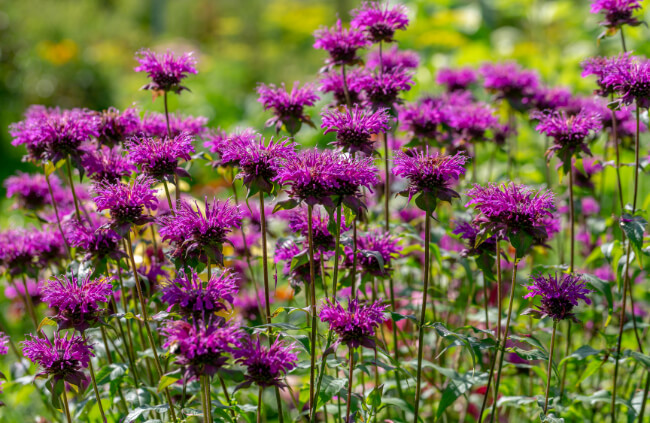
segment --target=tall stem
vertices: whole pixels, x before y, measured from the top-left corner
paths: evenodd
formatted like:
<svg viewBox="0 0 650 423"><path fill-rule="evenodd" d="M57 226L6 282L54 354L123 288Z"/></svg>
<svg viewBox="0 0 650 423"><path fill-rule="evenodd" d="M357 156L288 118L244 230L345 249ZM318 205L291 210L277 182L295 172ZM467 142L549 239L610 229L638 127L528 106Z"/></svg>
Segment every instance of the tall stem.
<svg viewBox="0 0 650 423"><path fill-rule="evenodd" d="M262 409L262 398L263 388L260 386L258 389L258 399L257 418L257 423L261 423Z"/></svg>
<svg viewBox="0 0 650 423"><path fill-rule="evenodd" d="M212 408L211 403L211 392L210 381L209 377L204 375L203 378L203 388L205 392L206 408L208 422L213 422L212 416L211 413Z"/></svg>
<svg viewBox="0 0 650 423"><path fill-rule="evenodd" d="M264 204L264 197L262 191L259 194L260 220L262 240L262 257L265 303L266 320L267 324L271 324L270 296L269 291L268 264L267 244L266 235L266 224ZM269 329L269 335L270 333L270 327Z"/></svg>
<svg viewBox="0 0 650 423"><path fill-rule="evenodd" d="M352 398L352 385L353 381L354 361L354 350L351 346L349 349L349 363L348 384L347 399L346 404L347 402L346 409L346 416L345 423L350 422L350 418Z"/></svg>
<svg viewBox="0 0 650 423"><path fill-rule="evenodd" d="M556 331L557 325L557 321L554 320L552 334L551 343L549 353L549 357L547 371L547 380L545 394L544 414L546 415L548 408L549 396L550 388L550 384L552 376L552 369L553 357L555 342Z"/></svg>
<svg viewBox="0 0 650 423"><path fill-rule="evenodd" d="M33 323L35 328L39 328L39 323L36 316L33 302L31 296L29 292L25 274L22 274L22 282L24 290L24 295L25 305L29 315Z"/></svg>
<svg viewBox="0 0 650 423"><path fill-rule="evenodd" d="M346 104L351 114L352 111L352 104L347 83L347 79L346 70L345 64L341 64L341 70L342 82Z"/></svg>
<svg viewBox="0 0 650 423"><path fill-rule="evenodd" d="M130 232L127 234L127 238L126 242L132 270L134 275L135 285L141 308L144 324L147 334L148 340L154 356L154 362L159 376L162 377L163 372L157 350L157 346L154 340L149 323L149 319L145 301L141 288L133 251ZM177 421L173 404L168 388L165 388L164 392L169 406L169 410L173 421Z"/></svg>
<svg viewBox="0 0 650 423"><path fill-rule="evenodd" d="M614 110L611 110L612 118L612 138L615 150L615 168L616 172L619 203L622 212L624 209L624 205L623 192L621 180L620 169L620 158L619 143L617 125L617 119ZM613 103L614 99L612 94L611 100Z"/></svg>
<svg viewBox="0 0 650 423"><path fill-rule="evenodd" d="M167 182L166 180L163 180L164 189L166 194L166 196L168 203L169 208L172 215L175 215L175 210L171 198ZM175 190L178 191L178 185Z"/></svg>
<svg viewBox="0 0 650 423"><path fill-rule="evenodd" d="M97 385L95 376L94 367L91 359L89 362L89 370L94 391L101 417L104 423L108 422L107 421L103 408L101 401L101 399ZM82 332L82 337L85 343L87 343L85 332Z"/></svg>
<svg viewBox="0 0 650 423"><path fill-rule="evenodd" d="M416 392L414 406L414 423L418 423L419 419L419 406L421 391L421 380L423 352L424 342L423 343L424 333L424 325L426 317L426 313L427 295L429 282L430 234L430 226L431 218L427 212L425 215L425 225L424 248L425 246L423 269L423 279L424 279L422 307L419 323L418 342L418 355L417 362L416 385Z"/></svg>
<svg viewBox="0 0 650 423"><path fill-rule="evenodd" d="M356 286L355 288L356 283L357 263L357 218L355 215L353 222L353 262L351 272L351 295L352 299L356 299Z"/></svg>
<svg viewBox="0 0 650 423"><path fill-rule="evenodd" d="M574 273L575 257L575 217L574 194L574 183L573 168L569 172L569 193L570 233L570 260L569 273Z"/></svg>
<svg viewBox="0 0 650 423"><path fill-rule="evenodd" d="M72 421L70 413L69 404L66 391L64 385L63 393L62 391L63 401L63 406L65 415L68 423L72 423Z"/></svg>
<svg viewBox="0 0 650 423"><path fill-rule="evenodd" d="M72 196L73 194L73 200L75 208L75 214L78 221L81 221L80 211L78 201L75 190L73 181L70 161L70 157L69 156L66 160L67 173L70 185Z"/></svg>
<svg viewBox="0 0 650 423"><path fill-rule="evenodd" d="M67 254L70 259L72 258L70 247L66 237L62 228L61 222L58 210L57 202L54 198L50 179L45 165L43 165L43 169L47 184L51 202L53 207L58 228L65 245Z"/></svg>
<svg viewBox="0 0 650 423"><path fill-rule="evenodd" d="M226 401L229 407L231 404L230 395L229 395L227 387L221 375L217 373L218 378L224 394ZM235 416L235 411L231 409L230 411L233 418L234 420Z"/></svg>
<svg viewBox="0 0 650 423"><path fill-rule="evenodd" d="M308 237L309 251L310 273L310 286L311 308L311 354L310 381L309 406L312 407L314 403L315 381L315 374L316 344L317 328L315 296L315 272L314 253L312 220L313 206L308 205Z"/></svg>
<svg viewBox="0 0 650 423"><path fill-rule="evenodd" d="M339 205L336 210L336 221L335 244L334 267L333 272L332 289L333 293L332 297L332 301L336 300L338 280L339 267L340 247L340 232L342 213L342 205Z"/></svg>

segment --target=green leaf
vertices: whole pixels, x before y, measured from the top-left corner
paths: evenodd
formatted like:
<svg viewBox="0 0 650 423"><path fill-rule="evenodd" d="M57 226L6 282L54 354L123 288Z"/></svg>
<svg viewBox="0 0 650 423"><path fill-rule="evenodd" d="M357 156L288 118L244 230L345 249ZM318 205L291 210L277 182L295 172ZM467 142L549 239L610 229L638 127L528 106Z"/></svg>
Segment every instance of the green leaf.
<svg viewBox="0 0 650 423"><path fill-rule="evenodd" d="M588 357L600 354L603 350L597 350L592 347L588 345L583 345L575 351L563 359L558 363L561 364L566 361L572 359L583 360Z"/></svg>
<svg viewBox="0 0 650 423"><path fill-rule="evenodd" d="M277 203L273 210L273 214L280 210L290 210L298 206L299 202L298 201L293 199L288 199L290 200L281 201Z"/></svg>
<svg viewBox="0 0 650 423"><path fill-rule="evenodd" d="M604 361L595 359L590 361L590 362L582 373L578 381L575 386L577 387L584 381L591 376L597 371L599 370L601 366L606 362Z"/></svg>
<svg viewBox="0 0 650 423"><path fill-rule="evenodd" d="M436 422L440 419L446 409L451 405L462 395L463 395L472 388L475 384L484 384L487 380L488 374L484 373L476 375L474 372L469 372L461 375L452 370L449 382L443 391L441 399L436 412ZM435 364L434 368L439 369ZM445 373L450 374L450 372Z"/></svg>
<svg viewBox="0 0 650 423"><path fill-rule="evenodd" d="M341 391L346 387L347 383L347 378L334 378L328 375L323 375L322 381L321 390L318 397L318 403L316 409L318 409L331 400L334 395L339 395Z"/></svg>
<svg viewBox="0 0 650 423"><path fill-rule="evenodd" d="M604 326L607 327L611 320L613 313L613 297L610 283L599 278L595 276L587 274L583 274L582 277L587 283L589 287L597 291L605 297L607 301L608 313L608 317L606 321Z"/></svg>
<svg viewBox="0 0 650 423"><path fill-rule="evenodd" d="M515 248L516 254L516 258L520 259L524 257L530 249L534 242L535 241L532 235L527 232L522 230L514 233L509 231L508 237L512 246Z"/></svg>
<svg viewBox="0 0 650 423"><path fill-rule="evenodd" d="M157 390L159 393L174 383L180 380L179 371L174 371L176 372L164 374L158 383L158 387Z"/></svg>
<svg viewBox="0 0 650 423"><path fill-rule="evenodd" d="M43 327L46 326L55 326L56 328L57 324L56 321L48 317L44 317L46 318L43 318L39 325L37 329L37 333L39 333L41 332Z"/></svg>
<svg viewBox="0 0 650 423"><path fill-rule="evenodd" d="M650 356L640 353L636 351L626 351L625 354L626 356L629 352L629 356L633 358L634 360L643 365L646 369L650 370Z"/></svg>
<svg viewBox="0 0 650 423"><path fill-rule="evenodd" d="M382 400L384 385L382 384L373 389L368 395L366 399L366 403L374 410L376 410L380 407Z"/></svg>
<svg viewBox="0 0 650 423"><path fill-rule="evenodd" d="M639 262L639 266L643 269L642 260L642 256L643 238L644 232L647 222L642 216L632 216L624 213L620 220L620 225L631 245Z"/></svg>
<svg viewBox="0 0 650 423"><path fill-rule="evenodd" d="M422 192L415 200L416 206L427 213L427 215L431 216L435 210L437 205L437 198L434 193L430 192Z"/></svg>

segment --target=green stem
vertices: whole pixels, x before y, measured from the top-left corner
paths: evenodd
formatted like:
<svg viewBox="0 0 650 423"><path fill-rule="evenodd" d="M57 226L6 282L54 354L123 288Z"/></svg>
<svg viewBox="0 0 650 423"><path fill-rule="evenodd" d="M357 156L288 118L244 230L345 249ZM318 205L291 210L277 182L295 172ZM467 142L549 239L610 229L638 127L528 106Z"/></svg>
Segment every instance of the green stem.
<svg viewBox="0 0 650 423"><path fill-rule="evenodd" d="M100 414L104 423L107 423L107 421L101 401L101 399L97 384L93 365L91 359L89 362L89 371L91 378L92 383ZM82 332L82 337L84 342L87 343L85 332Z"/></svg>
<svg viewBox="0 0 650 423"><path fill-rule="evenodd" d="M69 244L62 228L60 217L58 212L58 208L56 200L54 199L53 192L50 179L45 165L43 165L43 169L45 176L51 201L55 215L57 223L58 228L65 245L67 254L70 259L72 259L71 250Z"/></svg>
<svg viewBox="0 0 650 423"><path fill-rule="evenodd" d="M163 180L163 183L167 199L169 208L172 215L175 215L175 212L171 198L167 182L166 180ZM177 192L178 191L178 187L176 187Z"/></svg>
<svg viewBox="0 0 650 423"><path fill-rule="evenodd" d="M336 302L337 287L338 283L339 263L340 251L339 253L340 245L340 232L342 213L342 205L339 205L336 210L336 223L335 244L334 267L333 271L332 290L333 291L332 300Z"/></svg>
<svg viewBox="0 0 650 423"><path fill-rule="evenodd" d="M69 155L66 161L67 173L70 185L71 191L73 196L73 200L75 208L75 213L78 221L81 221L81 217L80 212L78 201L75 190L72 175L70 160L70 159Z"/></svg>
<svg viewBox="0 0 650 423"><path fill-rule="evenodd" d="M33 323L35 328L39 328L39 323L37 319L33 302L31 296L29 292L25 274L23 272L22 277L22 282L24 290L24 295L25 305L29 315Z"/></svg>
<svg viewBox="0 0 650 423"><path fill-rule="evenodd" d="M550 385L552 377L552 371L553 355L555 343L556 330L557 326L557 321L554 320L553 327L551 342L549 353L549 357L547 371L547 380L545 394L544 415L546 415L548 408Z"/></svg>
<svg viewBox="0 0 650 423"><path fill-rule="evenodd" d="M62 391L63 400L64 412L68 423L72 423L72 421L70 413L69 404L66 391L64 386L63 390Z"/></svg>
<svg viewBox="0 0 650 423"><path fill-rule="evenodd" d="M258 389L258 399L257 418L257 423L261 423L262 409L262 398L263 388L260 386Z"/></svg>
<svg viewBox="0 0 650 423"><path fill-rule="evenodd" d="M315 299L316 295L315 290L315 272L314 253L312 220L313 206L308 205L308 237L309 251L310 273L311 318L311 353L310 382L309 405L312 408L314 403L315 383L315 362L316 354L317 318Z"/></svg>
<svg viewBox="0 0 650 423"><path fill-rule="evenodd" d="M346 418L345 423L350 422L350 418L352 398L352 385L353 381L354 361L354 350L351 346L349 349L349 365L348 382L348 386L346 406Z"/></svg>
<svg viewBox="0 0 650 423"><path fill-rule="evenodd" d="M425 215L425 227L424 248L425 246L423 269L423 275L424 283L422 292L423 296L421 313L419 322L417 367L416 378L416 390L414 406L414 423L418 423L419 419L419 406L421 390L422 365L424 341L424 327L426 316L427 295L429 282L430 234L430 225L431 219L427 211Z"/></svg>

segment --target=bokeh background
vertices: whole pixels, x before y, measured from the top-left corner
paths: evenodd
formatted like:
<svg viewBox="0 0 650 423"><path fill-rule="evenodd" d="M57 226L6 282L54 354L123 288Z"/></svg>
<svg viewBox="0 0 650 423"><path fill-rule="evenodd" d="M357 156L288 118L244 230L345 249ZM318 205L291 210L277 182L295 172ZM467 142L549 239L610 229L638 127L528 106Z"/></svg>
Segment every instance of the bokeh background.
<svg viewBox="0 0 650 423"><path fill-rule="evenodd" d="M199 74L188 79L187 84L193 92L171 97L171 109L208 117L211 125L229 129L247 124L261 129L267 116L256 101L255 88L257 82L314 81L326 53L312 49L313 31L322 25L333 25L337 15L344 21L349 20L349 10L359 5L359 1L343 0L59 0L0 0L0 180L20 169L33 172L33 165L21 162L23 149L11 147L7 126L19 119L30 104L67 107L84 107L99 110L112 106L122 109L134 103L142 110L162 110L162 101L152 102L150 93L138 90L146 81L145 75L133 73L135 51L144 47L160 50L195 51L199 61ZM598 17L590 14L588 0L418 0L405 2L413 19L408 31L398 34L400 48L416 49L421 54L422 64L416 75L416 85L406 98L436 90L434 82L436 69L450 65L477 65L485 61L513 59L538 70L547 83L568 85L578 91L589 92L592 82L580 79L579 62L589 55L610 53L619 49L618 38L597 43ZM646 53L650 46L639 41L643 28L632 28L626 33L630 44L637 52ZM312 130L303 130L298 141L305 145L317 142L320 134Z"/></svg>

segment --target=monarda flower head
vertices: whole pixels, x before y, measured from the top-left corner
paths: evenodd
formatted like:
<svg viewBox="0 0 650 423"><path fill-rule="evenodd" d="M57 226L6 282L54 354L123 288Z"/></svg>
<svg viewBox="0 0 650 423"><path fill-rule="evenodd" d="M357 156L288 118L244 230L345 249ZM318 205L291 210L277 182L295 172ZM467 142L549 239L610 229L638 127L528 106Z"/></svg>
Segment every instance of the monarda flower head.
<svg viewBox="0 0 650 423"><path fill-rule="evenodd" d="M292 160L296 157L295 144L289 138L280 138L275 140L271 137L268 141L260 134L245 131L239 136L229 137L229 142L225 143L220 153L223 164L236 165L240 170L237 177L242 179L244 184L249 188L249 193L260 191L267 193L273 192L273 180L276 176L283 162Z"/></svg>
<svg viewBox="0 0 650 423"><path fill-rule="evenodd" d="M605 86L610 87L612 90L620 95L620 102L626 105L629 105L635 102L639 107L644 108L650 107L650 61L644 57L632 56L628 54L622 54L607 65L602 81Z"/></svg>
<svg viewBox="0 0 650 423"><path fill-rule="evenodd" d="M98 211L109 210L112 220L110 225L120 236L125 236L133 225L144 225L152 220L151 216L145 214L145 210L155 210L158 206L158 201L156 197L156 191L150 187L155 181L146 175L140 175L131 182L127 184L119 182L114 184L103 182L97 183L94 187L95 196L94 199Z"/></svg>
<svg viewBox="0 0 650 423"><path fill-rule="evenodd" d="M318 90L325 93L332 93L334 98L334 106L348 105L348 99L351 105L362 104L362 81L365 77L365 73L362 69L356 68L351 68L346 74L345 80L347 85L348 97L346 97L342 74L338 71L332 70L321 74L320 83Z"/></svg>
<svg viewBox="0 0 650 423"><path fill-rule="evenodd" d="M268 387L275 386L281 388L286 386L283 381L284 376L296 367L297 363L297 354L294 352L296 347L295 344L287 344L278 337L269 348L261 345L259 338L255 340L249 338L242 343L241 347L232 353L235 358L237 363L246 367L247 369L244 382L237 387L242 388L255 384L260 387Z"/></svg>
<svg viewBox="0 0 650 423"><path fill-rule="evenodd" d="M418 68L420 61L418 54L414 51L408 50L399 50L397 45L393 44L389 49L382 49L382 53L380 57L379 50L374 50L369 53L366 63L366 67L370 69L383 69L383 71L389 72L395 69L400 68L408 70Z"/></svg>
<svg viewBox="0 0 650 423"><path fill-rule="evenodd" d="M122 237L115 231L106 225L107 219L99 215L92 217L90 222L86 219L82 218L82 220L72 219L67 220L64 224L64 228L65 236L71 246L80 250L85 253L86 260L102 261L109 258L117 260L125 255L121 248L121 241Z"/></svg>
<svg viewBox="0 0 650 423"><path fill-rule="evenodd" d="M136 168L128 157L123 156L121 147L118 145L111 147L103 145L98 148L93 147L85 150L81 158L81 165L90 178L97 182L118 183L123 177L129 177Z"/></svg>
<svg viewBox="0 0 650 423"><path fill-rule="evenodd" d="M59 178L54 174L49 175L50 184L52 189L52 196L50 195L46 177L41 174L31 174L20 172L6 179L3 184L7 192L7 198L15 197L17 208L34 211L39 210L47 206L51 206L53 196L55 202L60 203L66 199L65 191L63 189Z"/></svg>
<svg viewBox="0 0 650 423"><path fill-rule="evenodd" d="M357 239L357 264L363 273L375 276L385 276L391 269L391 263L393 259L399 255L400 251L397 240L390 233L374 230L360 235ZM346 266L352 267L354 262L354 253L351 247L345 246L346 262Z"/></svg>
<svg viewBox="0 0 650 423"><path fill-rule="evenodd" d="M214 199L210 204L206 197L203 211L195 201L195 207L184 201L176 211L176 215L166 215L159 221L160 227L159 231L164 240L170 241L173 247L172 256L182 260L197 256L202 262L204 255L218 265L223 266L223 243L227 241L227 234L241 225L242 215L238 205L231 204L229 200L222 201Z"/></svg>
<svg viewBox="0 0 650 423"><path fill-rule="evenodd" d="M526 244L519 248L520 258L536 239L547 239L549 235L549 218L553 218L553 212L555 208L553 194L550 190L542 191L537 191L525 185L512 183L497 184L491 183L485 186L476 184L465 194L471 199L464 207L473 206L479 213L473 221L482 230L478 236L481 240L493 235L500 239L509 238L511 243ZM526 236L529 243L517 242Z"/></svg>
<svg viewBox="0 0 650 423"><path fill-rule="evenodd" d="M484 252L494 256L496 249L496 239L493 235L477 245L477 239L482 229L476 223L470 222L457 222L452 232L454 235L459 235L462 240L465 241L466 247L460 254L464 256L481 256Z"/></svg>
<svg viewBox="0 0 650 423"><path fill-rule="evenodd" d="M586 60L581 63L583 70L581 74L582 77L586 77L590 75L596 76L596 82L599 88L594 93L599 96L604 97L609 97L613 92L613 87L604 81L608 73L608 68L619 61L629 61L629 52L615 57L603 57L599 56L587 58Z"/></svg>
<svg viewBox="0 0 650 423"><path fill-rule="evenodd" d="M182 80L190 74L197 74L196 64L196 60L191 53L185 53L180 56L175 56L172 52L168 51L163 54L157 54L150 50L146 49L142 49L135 55L139 65L133 69L136 72L146 72L151 81L141 88L147 90L167 92L171 91L179 94L184 90L189 90L188 88L181 85Z"/></svg>
<svg viewBox="0 0 650 423"><path fill-rule="evenodd" d="M363 32L356 29L344 29L340 19L338 19L335 27L329 28L322 28L316 31L314 35L316 40L313 46L316 49L322 49L328 52L330 56L328 63L334 65L351 65L361 60L357 55L357 50L370 45Z"/></svg>
<svg viewBox="0 0 650 423"><path fill-rule="evenodd" d="M494 111L490 106L480 103L475 103L465 106L452 106L447 112L449 116L448 123L455 133L455 141L461 145L470 142L477 142L484 141L486 132L498 124L498 120L494 113Z"/></svg>
<svg viewBox="0 0 650 423"><path fill-rule="evenodd" d="M633 16L634 12L641 9L641 0L593 0L590 12L593 14L603 13L605 19L599 24L607 28L605 32L598 37L601 38L607 35L615 35L617 30L624 25L637 26L643 23Z"/></svg>
<svg viewBox="0 0 650 423"><path fill-rule="evenodd" d="M325 150L320 152L316 149L309 149L299 153L296 159L285 163L275 180L282 185L289 185L289 195L295 202L305 202L310 205L321 204L328 206L334 206L342 203L357 211L364 207L360 200L360 187L370 188L378 183L377 170L370 157L352 157L335 150Z"/></svg>
<svg viewBox="0 0 650 423"><path fill-rule="evenodd" d="M98 131L99 133L98 140L102 145L112 146L123 142L137 132L140 126L140 120L136 108L129 108L121 112L113 107L98 113L100 121Z"/></svg>
<svg viewBox="0 0 650 423"><path fill-rule="evenodd" d="M380 133L384 133L390 129L389 123L389 115L385 109L379 109L376 111L364 110L355 105L351 111L346 106L344 110L334 109L323 113L321 128L325 128L325 135L329 132L336 132L337 135L336 140L332 144L343 149L345 151L352 153L361 152L367 155L371 155L375 149L372 136Z"/></svg>
<svg viewBox="0 0 650 423"><path fill-rule="evenodd" d="M564 164L567 169L570 165L573 157L579 156L581 152L592 155L587 143L587 137L603 129L599 114L583 108L577 115L569 116L566 112L534 113L530 115L539 120L536 130L552 138L555 143L548 150L546 154L549 159L555 154Z"/></svg>
<svg viewBox="0 0 650 423"><path fill-rule="evenodd" d="M365 94L366 103L373 108L391 108L397 103L401 102L399 96L401 92L410 90L413 83L412 76L409 72L402 68L396 68L390 71L381 72L376 71L364 74L366 75L360 78L359 83Z"/></svg>
<svg viewBox="0 0 650 423"><path fill-rule="evenodd" d="M545 87L541 86L536 92L533 98L533 106L537 111L546 112L550 112L563 109L570 104L572 97L571 91L564 87Z"/></svg>
<svg viewBox="0 0 650 423"><path fill-rule="evenodd" d="M43 300L50 307L57 309L57 318L60 329L73 328L81 332L95 325L101 317L102 312L101 305L109 301L112 290L110 279L103 277L92 279L89 273L84 277L66 276L59 276L47 281L43 290Z"/></svg>
<svg viewBox="0 0 650 423"><path fill-rule="evenodd" d="M447 118L444 102L438 99L430 98L424 98L416 102L403 104L397 107L398 119L401 129L410 133L414 138L421 139L435 140L439 137L442 124L446 122Z"/></svg>
<svg viewBox="0 0 650 423"><path fill-rule="evenodd" d="M424 152L414 149L403 151L396 151L394 154L392 174L408 179L408 188L400 194L408 197L409 201L416 195L416 205L428 213L432 213L435 209L438 200L451 202L452 198L460 198L459 194L449 187L452 183L465 173L464 165L467 159L465 155L459 153L453 156L440 155L437 151L429 155L428 146Z"/></svg>
<svg viewBox="0 0 650 423"><path fill-rule="evenodd" d="M334 251L335 245L335 234L329 232L329 227L330 217L327 213L323 213L320 208L315 208L312 214L312 236L314 248L318 251L327 252ZM292 232L298 233L307 239L309 235L308 216L306 208L302 207L293 210L289 212L289 227ZM344 232L350 229L346 225L342 215L340 233ZM336 228L335 222L332 226Z"/></svg>
<svg viewBox="0 0 650 423"><path fill-rule="evenodd" d="M175 278L162 287L162 300L170 305L168 311L175 307L185 316L202 317L205 321L207 316L229 308L234 300L234 296L238 293L237 278L228 268L217 274L213 274L207 282L203 282L198 274L193 270L189 272L180 270Z"/></svg>
<svg viewBox="0 0 650 423"><path fill-rule="evenodd" d="M277 242L274 254L274 263L284 263L283 272L288 278L290 285L297 295L303 287L308 287L311 282L311 269L308 261L292 266L293 259L299 255L306 256L307 252L306 243L299 243L291 239L281 239ZM314 276L316 282L321 276L321 254L314 256ZM320 243L321 251L332 251L333 249L324 250L323 241L321 238ZM313 228L316 232L316 227Z"/></svg>
<svg viewBox="0 0 650 423"><path fill-rule="evenodd" d="M579 305L579 300L583 300L586 304L591 304L590 299L586 296L592 291L587 288L582 276L570 274L554 275L546 275L548 276L539 275L531 278L532 285L526 286L529 292L523 298L533 298L536 296L541 296L541 305L530 313L539 317L550 317L556 321L567 319L578 321L572 312L574 307Z"/></svg>
<svg viewBox="0 0 650 423"><path fill-rule="evenodd" d="M376 330L387 318L384 314L386 307L378 301L373 303L362 304L356 299L348 299L348 306L346 310L337 300L335 303L328 299L324 301L319 316L322 322L329 324L329 328L337 334L339 338L336 342L345 344L350 348L355 348L361 346L372 349L376 348L376 344L374 339Z"/></svg>
<svg viewBox="0 0 650 423"><path fill-rule="evenodd" d="M497 96L497 99L504 99L508 101L512 107L518 110L526 109L530 107L531 100L539 84L539 79L536 73L532 71L523 69L517 63L508 62L496 64L489 63L482 66L478 71L484 79L484 88Z"/></svg>
<svg viewBox="0 0 650 423"><path fill-rule="evenodd" d="M469 86L477 81L477 75L476 71L470 68L465 68L453 69L448 68L439 70L436 80L437 83L444 86L448 92L459 91L466 90Z"/></svg>
<svg viewBox="0 0 650 423"><path fill-rule="evenodd" d="M202 116L196 117L189 115L184 115L177 113L169 113L169 130L168 132L167 121L165 114L153 112L151 112L144 115L140 123L140 127L138 133L150 137L157 137L161 138L168 137L170 131L172 137L176 137L182 134L188 134L195 137L205 134L207 130L206 126L209 119Z"/></svg>
<svg viewBox="0 0 650 423"><path fill-rule="evenodd" d="M157 139L150 137L134 137L126 143L129 153L129 158L142 169L144 173L158 180L165 180L174 181L173 175L188 177L189 175L185 169L179 167L179 160L189 161L191 158L190 153L194 152L193 141L193 137L186 132L172 138L166 137L162 139Z"/></svg>
<svg viewBox="0 0 650 423"><path fill-rule="evenodd" d="M41 338L30 335L31 339L23 342L23 354L33 362L39 365L42 370L38 375L52 377L52 386L60 380L79 387L85 387L88 379L82 370L89 366L90 360L94 355L92 347L80 336L70 335L62 335L57 330L52 341L46 337Z"/></svg>
<svg viewBox="0 0 650 423"><path fill-rule="evenodd" d="M39 271L49 265L59 264L61 259L65 256L65 252L63 239L58 231L54 232L51 228L45 227L39 230L35 228L25 229L10 229L0 233L0 266L0 270L8 272L12 276L24 275L36 277Z"/></svg>
<svg viewBox="0 0 650 423"><path fill-rule="evenodd" d="M214 376L217 372L227 361L229 354L233 353L235 348L240 346L241 330L236 326L221 319L206 322L201 320L190 323L182 320L168 321L162 332L166 339L163 347L168 349L177 357L176 364L185 368L189 376Z"/></svg>
<svg viewBox="0 0 650 423"><path fill-rule="evenodd" d="M263 106L265 110L272 110L275 116L266 121L266 127L275 126L277 133L284 125L288 132L292 135L298 132L303 122L308 124L314 126L309 116L304 111L305 106L313 106L319 98L315 91L314 85L310 84L306 84L301 87L295 82L290 92L287 91L284 83L279 87L273 85L259 84L257 88L257 92L259 96L258 100Z"/></svg>
<svg viewBox="0 0 650 423"><path fill-rule="evenodd" d="M409 21L406 12L406 8L402 5L397 5L391 8L387 5L383 5L378 2L374 2L368 3L364 2L361 8L353 10L351 14L353 18L351 22L352 27L362 30L366 33L369 40L374 43L385 42L394 42L393 37L396 31L405 29Z"/></svg>

